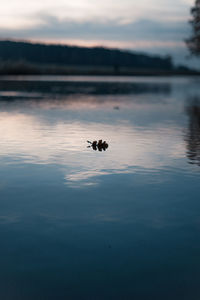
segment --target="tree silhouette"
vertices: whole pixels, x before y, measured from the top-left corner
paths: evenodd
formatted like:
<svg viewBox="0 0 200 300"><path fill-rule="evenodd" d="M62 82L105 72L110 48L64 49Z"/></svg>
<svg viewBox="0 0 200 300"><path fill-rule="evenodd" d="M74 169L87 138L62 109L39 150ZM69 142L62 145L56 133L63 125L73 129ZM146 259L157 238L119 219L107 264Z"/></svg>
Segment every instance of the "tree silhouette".
<svg viewBox="0 0 200 300"><path fill-rule="evenodd" d="M192 20L190 22L192 26L192 35L188 40L187 38L186 43L192 55L199 56L200 56L200 0L196 0L195 3L194 7L192 7L191 12L192 16Z"/></svg>
<svg viewBox="0 0 200 300"><path fill-rule="evenodd" d="M120 72L121 67L145 70L161 70L172 71L174 67L172 60L169 56L165 57L156 56L152 56L145 54L100 47L89 48L76 46L36 44L28 42L4 41L0 40L0 62L18 62L26 64L28 63L40 65L77 66L92 66L93 68L98 66L114 68L114 73Z"/></svg>

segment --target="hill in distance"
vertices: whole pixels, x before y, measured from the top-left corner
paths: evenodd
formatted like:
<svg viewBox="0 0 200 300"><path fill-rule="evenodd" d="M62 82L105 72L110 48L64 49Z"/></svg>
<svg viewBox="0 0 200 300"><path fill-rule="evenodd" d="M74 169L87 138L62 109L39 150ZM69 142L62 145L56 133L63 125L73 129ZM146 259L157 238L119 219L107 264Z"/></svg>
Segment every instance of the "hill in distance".
<svg viewBox="0 0 200 300"><path fill-rule="evenodd" d="M148 75L185 74L196 74L196 72L186 67L181 67L175 68L170 57L151 56L146 54L141 54L128 51L98 47L91 48L74 46L35 43L18 41L7 41L0 41L0 74L54 74L77 75Z"/></svg>

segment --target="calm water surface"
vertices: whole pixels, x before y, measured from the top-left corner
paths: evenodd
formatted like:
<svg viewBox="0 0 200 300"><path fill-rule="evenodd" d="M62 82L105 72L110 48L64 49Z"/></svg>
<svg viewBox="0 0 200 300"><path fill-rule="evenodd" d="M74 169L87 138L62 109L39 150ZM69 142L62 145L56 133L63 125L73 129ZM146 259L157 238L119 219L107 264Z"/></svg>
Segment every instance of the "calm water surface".
<svg viewBox="0 0 200 300"><path fill-rule="evenodd" d="M1 242L0 253L0 299L11 300L20 299L121 299L186 299L195 300L200 299L200 199L199 195L200 173L200 79L196 78L66 77L4 77L0 78L0 235ZM88 147L87 140L105 139L109 144L107 151L95 151Z"/></svg>

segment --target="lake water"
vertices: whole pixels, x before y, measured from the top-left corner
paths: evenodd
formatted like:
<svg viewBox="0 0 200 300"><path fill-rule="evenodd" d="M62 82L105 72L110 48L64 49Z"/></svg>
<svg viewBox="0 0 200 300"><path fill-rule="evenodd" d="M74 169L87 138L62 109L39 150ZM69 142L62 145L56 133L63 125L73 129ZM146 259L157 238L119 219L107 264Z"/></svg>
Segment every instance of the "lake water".
<svg viewBox="0 0 200 300"><path fill-rule="evenodd" d="M199 194L200 180L200 78L84 77L30 77L0 77L0 241L0 300L55 299L121 299L163 299L195 300L200 299L200 198ZM88 147L87 140L91 141L104 139L109 145L108 149L100 151Z"/></svg>

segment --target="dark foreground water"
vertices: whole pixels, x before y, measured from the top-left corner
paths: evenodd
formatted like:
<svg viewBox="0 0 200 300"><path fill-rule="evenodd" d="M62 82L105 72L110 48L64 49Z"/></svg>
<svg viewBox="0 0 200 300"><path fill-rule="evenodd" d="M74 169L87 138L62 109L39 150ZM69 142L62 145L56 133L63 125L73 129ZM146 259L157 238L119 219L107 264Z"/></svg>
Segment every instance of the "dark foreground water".
<svg viewBox="0 0 200 300"><path fill-rule="evenodd" d="M0 279L0 299L6 300L53 299L121 299L168 299L200 300L200 78L143 78L35 77L0 78ZM107 151L95 151L88 147L87 140L102 139L110 143Z"/></svg>

